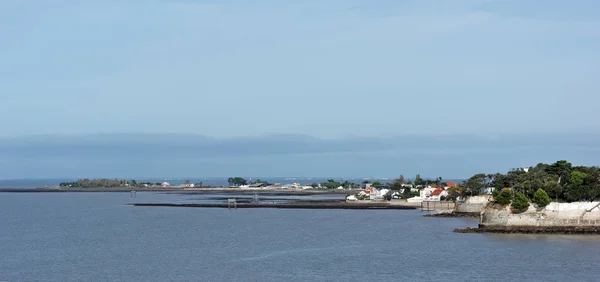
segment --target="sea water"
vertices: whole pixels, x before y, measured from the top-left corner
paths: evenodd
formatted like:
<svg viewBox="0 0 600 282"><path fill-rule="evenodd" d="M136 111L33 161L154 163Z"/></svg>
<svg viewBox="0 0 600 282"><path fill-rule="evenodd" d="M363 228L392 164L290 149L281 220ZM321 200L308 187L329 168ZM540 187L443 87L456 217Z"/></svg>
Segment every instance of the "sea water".
<svg viewBox="0 0 600 282"><path fill-rule="evenodd" d="M126 205L132 202L158 202L185 203L209 200L209 196L138 192L133 199L131 193L0 193L0 281L501 281L598 281L597 263L600 259L600 236L542 236L463 234L453 233L452 229L477 226L477 221L468 219L425 218L419 210L331 210L243 209L158 207L137 207Z"/></svg>

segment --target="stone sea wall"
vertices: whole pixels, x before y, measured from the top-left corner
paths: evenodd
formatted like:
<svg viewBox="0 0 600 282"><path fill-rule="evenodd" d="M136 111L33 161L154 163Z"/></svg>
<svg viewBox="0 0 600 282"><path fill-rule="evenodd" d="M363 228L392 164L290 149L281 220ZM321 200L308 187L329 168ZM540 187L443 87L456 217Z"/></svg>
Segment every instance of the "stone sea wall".
<svg viewBox="0 0 600 282"><path fill-rule="evenodd" d="M526 211L519 213L512 213L509 206L502 209L493 208L489 208L482 214L480 227L484 228L489 227L515 227L519 226L524 227L563 227L586 226L600 226L600 202L553 203L542 209L538 209L533 205Z"/></svg>
<svg viewBox="0 0 600 282"><path fill-rule="evenodd" d="M457 202L456 212L461 213L479 213L484 211L489 202L493 200L491 195L481 195L477 196L468 197L464 202Z"/></svg>

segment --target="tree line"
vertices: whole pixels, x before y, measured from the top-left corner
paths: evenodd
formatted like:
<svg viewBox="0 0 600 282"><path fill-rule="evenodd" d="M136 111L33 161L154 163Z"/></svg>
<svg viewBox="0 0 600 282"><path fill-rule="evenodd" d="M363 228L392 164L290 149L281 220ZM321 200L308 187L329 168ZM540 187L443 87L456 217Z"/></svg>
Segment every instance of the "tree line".
<svg viewBox="0 0 600 282"><path fill-rule="evenodd" d="M80 188L107 188L130 187L137 187L139 188L149 186L161 186L161 182L139 182L135 180L130 180L110 179L104 178L92 179L84 178L75 181L67 182L62 182L58 185L61 187ZM198 183L194 183L195 187L203 187L203 183L202 181ZM188 180L183 183L185 184L189 184L192 182Z"/></svg>
<svg viewBox="0 0 600 282"><path fill-rule="evenodd" d="M533 167L513 169L504 174L501 173L489 174L478 173L459 185L459 188L463 191L465 195L475 195L479 194L482 188L493 187L500 192L504 188L510 188L515 193L519 193L530 199L533 199L537 190L542 189L552 199L556 201L568 202L581 201L590 201L600 199L600 168L595 166L590 167L586 166L574 166L569 162L565 160L561 160L551 164L540 163Z"/></svg>
<svg viewBox="0 0 600 282"><path fill-rule="evenodd" d="M133 180L106 179L105 178L97 179L89 179L85 178L81 179L71 182L63 182L58 185L61 187L86 188L103 188L108 187L112 188L117 187L125 187L129 186L140 187L144 185L144 184L149 185L160 185L160 183L140 182Z"/></svg>

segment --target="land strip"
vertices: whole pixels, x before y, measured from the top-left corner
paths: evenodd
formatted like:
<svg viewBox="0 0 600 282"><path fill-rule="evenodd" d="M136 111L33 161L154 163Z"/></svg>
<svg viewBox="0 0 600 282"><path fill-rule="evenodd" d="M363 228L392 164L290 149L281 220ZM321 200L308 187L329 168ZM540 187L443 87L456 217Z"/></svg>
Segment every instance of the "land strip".
<svg viewBox="0 0 600 282"><path fill-rule="evenodd" d="M239 203L234 207L239 208L268 208L291 209L382 209L405 210L413 210L418 208L416 207L408 205L381 203L354 203L322 201L305 201L301 202L279 203ZM133 203L132 206L145 207L176 207L209 208L233 208L233 204L223 203L209 203L187 204L157 203Z"/></svg>

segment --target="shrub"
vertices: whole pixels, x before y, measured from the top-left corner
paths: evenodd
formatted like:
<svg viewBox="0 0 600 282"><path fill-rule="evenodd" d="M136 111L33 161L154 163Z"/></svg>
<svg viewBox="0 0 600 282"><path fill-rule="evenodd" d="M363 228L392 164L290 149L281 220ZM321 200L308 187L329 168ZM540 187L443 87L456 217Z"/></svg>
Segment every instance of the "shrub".
<svg viewBox="0 0 600 282"><path fill-rule="evenodd" d="M548 205L551 201L551 199L546 192L546 191L540 188L534 193L533 202L535 203L540 207L544 207Z"/></svg>
<svg viewBox="0 0 600 282"><path fill-rule="evenodd" d="M510 204L512 199L512 195L511 195L510 191L506 190L501 191L503 192L496 193L494 199L496 203L504 206Z"/></svg>
<svg viewBox="0 0 600 282"><path fill-rule="evenodd" d="M495 199L500 195L500 191L496 190L493 190L492 193L493 199Z"/></svg>
<svg viewBox="0 0 600 282"><path fill-rule="evenodd" d="M512 202L511 207L518 210L522 210L527 209L530 205L528 198L523 194L518 192L516 194L515 192L514 198Z"/></svg>

